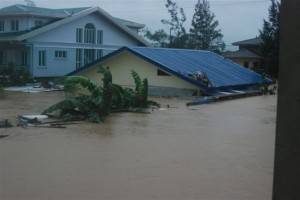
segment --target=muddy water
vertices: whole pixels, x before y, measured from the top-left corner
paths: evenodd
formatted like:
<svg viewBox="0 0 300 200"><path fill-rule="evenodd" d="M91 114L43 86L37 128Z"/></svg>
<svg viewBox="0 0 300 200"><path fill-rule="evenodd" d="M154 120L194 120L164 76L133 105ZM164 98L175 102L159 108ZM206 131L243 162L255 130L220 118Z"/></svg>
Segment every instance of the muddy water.
<svg viewBox="0 0 300 200"><path fill-rule="evenodd" d="M0 129L1 134L6 134L10 136L0 139L0 199L142 199L271 199L276 107L276 96L261 96L187 108L185 104L188 100L164 99L154 99L164 105L170 104L171 109L155 110L150 114L119 113L110 115L103 124L93 124L85 122L78 124L70 125L65 129L28 128L26 129L17 127L6 129ZM0 100L0 120L7 117L13 122L17 114L34 114L39 113L47 106L64 97L59 93L47 93L31 94L9 93L7 100Z"/></svg>

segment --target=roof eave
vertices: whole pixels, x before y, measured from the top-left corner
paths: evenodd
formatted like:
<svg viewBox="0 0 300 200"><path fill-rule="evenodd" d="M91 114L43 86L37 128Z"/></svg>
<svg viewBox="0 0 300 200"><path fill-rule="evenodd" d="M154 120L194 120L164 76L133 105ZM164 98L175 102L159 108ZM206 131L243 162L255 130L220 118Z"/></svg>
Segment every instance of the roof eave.
<svg viewBox="0 0 300 200"><path fill-rule="evenodd" d="M38 13L34 13L30 12L26 13L22 12L24 13L18 13L4 14L0 14L0 16L36 16L40 17L55 18L65 18L71 15L63 14L48 14Z"/></svg>
<svg viewBox="0 0 300 200"><path fill-rule="evenodd" d="M45 32L55 28L59 26L70 22L74 20L94 12L98 12L99 13L108 19L112 22L117 26L127 33L134 39L139 43L146 46L150 46L150 44L145 40L138 35L133 31L122 24L119 23L114 20L115 19L103 10L97 7L93 7L82 11L63 19L43 27L20 36L19 36L17 40L20 41L33 37L37 35Z"/></svg>

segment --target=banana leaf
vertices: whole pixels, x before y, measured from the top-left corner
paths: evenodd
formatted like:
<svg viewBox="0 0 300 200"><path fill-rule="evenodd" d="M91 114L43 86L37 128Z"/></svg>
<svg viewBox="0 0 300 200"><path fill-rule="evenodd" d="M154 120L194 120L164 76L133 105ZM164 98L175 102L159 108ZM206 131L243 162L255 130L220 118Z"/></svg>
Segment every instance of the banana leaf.
<svg viewBox="0 0 300 200"><path fill-rule="evenodd" d="M49 107L41 113L44 114L48 114L56 111L60 111L60 112L64 110L64 111L71 110L76 110L83 113L86 112L90 111L90 108L81 102L77 100L74 98L70 98L59 102Z"/></svg>

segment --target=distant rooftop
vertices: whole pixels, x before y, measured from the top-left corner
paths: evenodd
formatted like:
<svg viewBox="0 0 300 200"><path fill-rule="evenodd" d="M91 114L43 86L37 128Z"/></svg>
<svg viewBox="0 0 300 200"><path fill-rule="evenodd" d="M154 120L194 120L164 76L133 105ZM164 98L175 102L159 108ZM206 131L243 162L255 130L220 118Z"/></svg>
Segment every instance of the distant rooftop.
<svg viewBox="0 0 300 200"><path fill-rule="evenodd" d="M73 8L53 9L45 8L28 6L26 5L25 5L18 4L6 7L0 9L0 15L38 15L56 17L65 17L74 14L78 13L87 9L92 8L90 7Z"/></svg>
<svg viewBox="0 0 300 200"><path fill-rule="evenodd" d="M9 15L23 15L40 16L44 16L58 18L64 18L69 16L92 8L92 7L69 8L55 9L53 9L38 7L27 6L27 5L16 4L11 6L5 7L0 9L0 16ZM113 17L117 22L128 27L132 27L140 29L145 27L145 25L143 24L138 23L118 18Z"/></svg>
<svg viewBox="0 0 300 200"><path fill-rule="evenodd" d="M246 45L260 45L262 43L262 39L259 37L255 37L257 38L254 38L246 40L235 42L231 44L237 46Z"/></svg>
<svg viewBox="0 0 300 200"><path fill-rule="evenodd" d="M260 56L247 49L242 49L232 52L228 52L223 55L227 58L261 58Z"/></svg>

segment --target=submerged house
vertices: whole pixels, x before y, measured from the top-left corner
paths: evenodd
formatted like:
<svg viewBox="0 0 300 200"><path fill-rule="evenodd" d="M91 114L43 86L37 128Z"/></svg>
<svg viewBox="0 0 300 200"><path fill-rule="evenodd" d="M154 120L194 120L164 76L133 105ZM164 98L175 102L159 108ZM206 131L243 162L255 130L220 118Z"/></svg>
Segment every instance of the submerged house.
<svg viewBox="0 0 300 200"><path fill-rule="evenodd" d="M215 91L224 91L245 89L259 84L264 81L268 81L258 74L218 55L208 51L180 49L141 47L123 47L90 64L76 70L67 75L78 75L88 77L93 81L97 83L101 83L101 75L97 73L99 64L105 67L111 71L113 79L113 83L128 87L134 87L134 81L130 74L131 70L135 70L142 78L147 78L149 86L149 95L172 96L186 96L194 94L207 93Z"/></svg>
<svg viewBox="0 0 300 200"><path fill-rule="evenodd" d="M142 37L138 35L138 30L145 26L141 24L113 17L100 8L96 7L75 8L53 9L26 6L18 4L0 9L0 69L12 63L16 66L22 66L35 77L52 77L64 75L82 67L123 46L147 46L148 44Z"/></svg>
<svg viewBox="0 0 300 200"><path fill-rule="evenodd" d="M232 45L237 46L240 48L236 51L231 52L227 52L224 56L234 62L240 65L255 71L260 72L260 73L264 71L264 59L262 55L261 56L261 51L262 39L258 37L250 39L249 39L232 43Z"/></svg>

